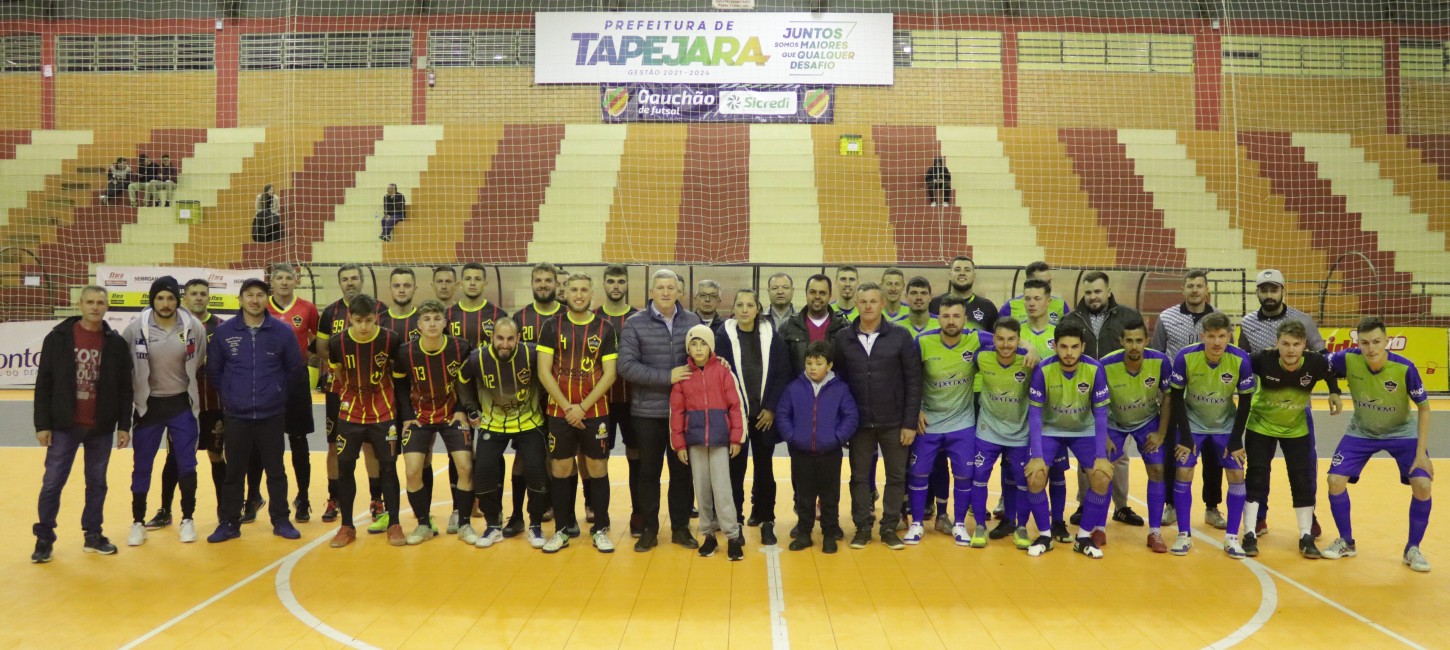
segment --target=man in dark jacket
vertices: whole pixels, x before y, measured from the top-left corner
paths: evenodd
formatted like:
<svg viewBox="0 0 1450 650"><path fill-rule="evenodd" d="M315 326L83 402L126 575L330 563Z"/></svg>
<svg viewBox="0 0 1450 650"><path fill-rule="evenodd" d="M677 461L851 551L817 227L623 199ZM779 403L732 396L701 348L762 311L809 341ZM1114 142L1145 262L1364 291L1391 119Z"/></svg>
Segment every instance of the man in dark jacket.
<svg viewBox="0 0 1450 650"><path fill-rule="evenodd" d="M873 465L879 448L886 475L880 532L882 542L895 551L905 547L896 530L905 496L905 479L908 451L916 435L922 394L922 367L919 347L906 329L887 322L882 316L883 290L876 283L864 283L857 291L859 318L835 336L836 356L835 370L848 385L859 408L860 420L850 449L852 513L857 532L850 542L851 548L864 548L871 540L871 528L874 518L874 500L871 495Z"/></svg>
<svg viewBox="0 0 1450 650"><path fill-rule="evenodd" d="M648 551L658 544L660 493L660 477L665 464L669 465L670 483L668 500L673 542L690 549L699 548L689 529L690 513L694 498L690 470L670 450L670 394L673 384L690 377L690 370L686 362L686 336L689 329L701 322L698 316L686 310L680 302L681 283L678 275L668 269L660 269L652 275L650 287L651 304L626 320L619 341L618 372L630 386L631 412L640 454L640 491L637 502L642 520L641 535L635 546L637 552Z"/></svg>
<svg viewBox="0 0 1450 650"><path fill-rule="evenodd" d="M723 322L718 330L716 352L733 371L745 410L747 439L750 454L740 453L729 460L736 514L743 516L744 495L743 486L748 457L754 458L754 476L752 492L752 511L746 522L748 526L760 526L761 544L774 545L777 541L774 533L776 490L772 459L778 438L773 418L780 398L791 377L786 347L767 316L762 314L757 292L742 288L736 294L733 306L734 317Z"/></svg>
<svg viewBox="0 0 1450 650"><path fill-rule="evenodd" d="M1110 286L1108 276L1099 270L1084 274L1080 301L1074 309L1062 318L1058 327L1072 322L1081 327L1084 333L1082 354L1098 360L1121 348L1121 339L1126 324L1143 320L1141 314L1134 308L1117 303ZM1113 520L1135 526L1143 526L1145 521L1127 505L1129 482L1129 459L1125 453L1114 465L1114 475L1112 488L1113 508ZM1078 503L1082 504L1086 494L1087 474L1080 469L1078 479ZM1080 505L1071 522L1076 526L1082 510Z"/></svg>
<svg viewBox="0 0 1450 650"><path fill-rule="evenodd" d="M46 448L45 468L38 503L38 521L32 528L37 540L31 561L40 564L51 561L61 494L68 478L78 449L84 445L85 499L81 522L85 538L84 551L110 555L118 550L102 533L103 508L107 490L106 476L114 431L116 448L125 448L130 440L133 365L125 339L103 320L109 304L106 290L95 285L82 289L79 306L82 315L64 320L45 337L38 365L34 398L34 422L38 444Z"/></svg>
<svg viewBox="0 0 1450 650"><path fill-rule="evenodd" d="M807 300L806 309L792 316L781 325L780 337L786 344L790 366L790 376L795 377L804 371L805 351L811 342L824 341L834 344L836 333L850 325L845 318L828 306L833 291L831 278L823 274L811 275L806 284Z"/></svg>
<svg viewBox="0 0 1450 650"><path fill-rule="evenodd" d="M300 534L289 521L289 502L286 495L288 481L283 466L283 423L291 378L305 368L294 332L289 326L269 314L267 309L270 287L262 280L251 278L243 283L240 293L241 314L219 325L209 344L205 369L209 378L217 388L225 414L225 457L232 459L248 459L257 447L266 475L274 535L288 539L300 539ZM219 526L208 538L208 542L218 543L239 537L243 490L247 467L245 462L229 463L218 508Z"/></svg>
<svg viewBox="0 0 1450 650"><path fill-rule="evenodd" d="M407 206L405 196L399 192L396 184L390 184L384 197L384 217L382 221L382 229L380 240L386 242L391 242L394 229L399 222L407 218Z"/></svg>

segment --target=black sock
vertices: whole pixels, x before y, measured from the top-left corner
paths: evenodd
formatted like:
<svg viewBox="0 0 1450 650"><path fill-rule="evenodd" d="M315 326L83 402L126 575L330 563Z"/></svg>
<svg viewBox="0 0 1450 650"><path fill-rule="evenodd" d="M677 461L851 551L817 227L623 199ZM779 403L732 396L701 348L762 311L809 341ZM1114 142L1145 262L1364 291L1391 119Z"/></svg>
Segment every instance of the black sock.
<svg viewBox="0 0 1450 650"><path fill-rule="evenodd" d="M637 497L639 481L639 473L640 463L639 459L631 459L627 458L627 463L629 475L627 480L628 488L630 494L631 516L638 508L637 501Z"/></svg>
<svg viewBox="0 0 1450 650"><path fill-rule="evenodd" d="M161 508L170 513L178 481L176 460L174 454L168 449L161 476Z"/></svg>
<svg viewBox="0 0 1450 650"><path fill-rule="evenodd" d="M418 519L420 525L427 525L430 520L429 516L430 500L427 494L423 489L416 491L408 491L408 499L415 515Z"/></svg>
<svg viewBox="0 0 1450 650"><path fill-rule="evenodd" d="M577 496L579 492L580 477L577 473L568 477L568 488L571 493L567 502L568 508L565 512L567 513L567 521L570 526L577 527L579 524L576 513ZM561 515L556 506L555 516L557 520Z"/></svg>
<svg viewBox="0 0 1450 650"><path fill-rule="evenodd" d="M147 498L145 493L132 492L132 504L133 520L137 523L143 523L145 520L146 502Z"/></svg>
<svg viewBox="0 0 1450 650"><path fill-rule="evenodd" d="M368 480L369 486L370 501L382 501L383 499L381 483L381 479L378 477L372 477L370 476Z"/></svg>
<svg viewBox="0 0 1450 650"><path fill-rule="evenodd" d="M512 477L511 485L513 505L513 513L511 518L524 518L524 502L527 490L527 485L524 477L516 475Z"/></svg>
<svg viewBox="0 0 1450 650"><path fill-rule="evenodd" d="M227 468L227 463L224 460L212 463L212 472L211 474L217 500L220 501Z"/></svg>
<svg viewBox="0 0 1450 650"><path fill-rule="evenodd" d="M581 476L581 480L582 488L581 493L586 510L593 510L594 506L593 505L592 496L590 487L595 479L589 478L584 478Z"/></svg>
<svg viewBox="0 0 1450 650"><path fill-rule="evenodd" d="M338 497L338 479L328 479L327 485L328 500L336 500Z"/></svg>
<svg viewBox="0 0 1450 650"><path fill-rule="evenodd" d="M193 519L194 510L196 505L197 479L196 473L194 471L179 477L178 481L181 493L181 498L180 503L182 511L182 520Z"/></svg>
<svg viewBox="0 0 1450 650"><path fill-rule="evenodd" d="M425 496L431 501L434 490L434 476L431 470L431 465L425 465L422 476L422 490Z"/></svg>
<svg viewBox="0 0 1450 650"><path fill-rule="evenodd" d="M555 531L562 531L574 522L566 513L572 513L577 493L577 476L557 478L551 478L550 500L554 509Z"/></svg>
<svg viewBox="0 0 1450 650"><path fill-rule="evenodd" d="M460 528L465 525L471 525L471 520L474 496L471 491L462 490L455 487L452 491L454 499L454 508L457 512L459 519L458 523Z"/></svg>
<svg viewBox="0 0 1450 650"><path fill-rule="evenodd" d="M610 485L607 477L587 479L586 488L593 497L595 520L591 532L610 527L609 509L610 497Z"/></svg>
<svg viewBox="0 0 1450 650"><path fill-rule="evenodd" d="M448 454L448 470L450 487L453 489L457 488L459 476L457 468L453 458L451 454Z"/></svg>

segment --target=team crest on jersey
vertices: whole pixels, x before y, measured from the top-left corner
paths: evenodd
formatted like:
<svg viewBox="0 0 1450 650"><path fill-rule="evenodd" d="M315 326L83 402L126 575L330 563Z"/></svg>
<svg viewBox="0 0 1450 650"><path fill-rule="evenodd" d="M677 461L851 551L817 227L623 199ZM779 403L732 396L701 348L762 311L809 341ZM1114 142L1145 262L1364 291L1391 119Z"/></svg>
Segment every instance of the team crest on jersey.
<svg viewBox="0 0 1450 650"><path fill-rule="evenodd" d="M602 338L596 335L594 336L590 336L587 340L587 345L589 353L592 354L597 353L602 345Z"/></svg>
<svg viewBox="0 0 1450 650"><path fill-rule="evenodd" d="M300 328L303 324L303 319L298 315L294 315L291 319L292 326L295 328Z"/></svg>
<svg viewBox="0 0 1450 650"><path fill-rule="evenodd" d="M1234 379L1234 374L1227 372L1223 372L1220 376L1221 381L1226 384L1232 384Z"/></svg>
<svg viewBox="0 0 1450 650"><path fill-rule="evenodd" d="M972 464L976 467L981 467L984 465L985 461L984 455L979 452L975 456Z"/></svg>
<svg viewBox="0 0 1450 650"><path fill-rule="evenodd" d="M447 366L446 371L449 376L457 376L459 372L460 367L460 363L457 361L451 361Z"/></svg>
<svg viewBox="0 0 1450 650"><path fill-rule="evenodd" d="M520 385L528 385L532 378L532 373L530 367L521 367L516 373L516 378Z"/></svg>
<svg viewBox="0 0 1450 650"><path fill-rule="evenodd" d="M1147 376L1144 380L1144 386L1150 389L1154 388L1157 383L1157 378L1152 376Z"/></svg>
<svg viewBox="0 0 1450 650"><path fill-rule="evenodd" d="M1021 383L1025 381L1026 377L1025 373L1021 371L1017 371L1013 376L1013 377L1017 383Z"/></svg>
<svg viewBox="0 0 1450 650"><path fill-rule="evenodd" d="M1090 385L1085 382L1079 382L1076 387L1080 394L1087 394L1090 389Z"/></svg>
<svg viewBox="0 0 1450 650"><path fill-rule="evenodd" d="M1343 461L1343 457L1341 453L1336 453L1331 461L1331 465L1336 467L1340 465Z"/></svg>
<svg viewBox="0 0 1450 650"><path fill-rule="evenodd" d="M984 312L980 309L977 309L972 312L973 317L976 322L980 323L984 320L985 316Z"/></svg>
<svg viewBox="0 0 1450 650"><path fill-rule="evenodd" d="M1387 392L1394 393L1398 387L1397 381L1389 380L1385 380L1383 385Z"/></svg>
<svg viewBox="0 0 1450 650"><path fill-rule="evenodd" d="M963 361L970 364L974 361L975 356L975 352L971 350L966 350L962 352L961 357Z"/></svg>
<svg viewBox="0 0 1450 650"><path fill-rule="evenodd" d="M1309 387L1313 382L1314 378L1310 375L1302 375L1299 381L1299 384L1304 387Z"/></svg>
<svg viewBox="0 0 1450 650"><path fill-rule="evenodd" d="M380 367L386 365L388 358L387 352L378 352L374 357L375 365Z"/></svg>
<svg viewBox="0 0 1450 650"><path fill-rule="evenodd" d="M1057 325L1060 318L1059 314L1055 312L1051 312L1048 316L1049 323L1053 325Z"/></svg>

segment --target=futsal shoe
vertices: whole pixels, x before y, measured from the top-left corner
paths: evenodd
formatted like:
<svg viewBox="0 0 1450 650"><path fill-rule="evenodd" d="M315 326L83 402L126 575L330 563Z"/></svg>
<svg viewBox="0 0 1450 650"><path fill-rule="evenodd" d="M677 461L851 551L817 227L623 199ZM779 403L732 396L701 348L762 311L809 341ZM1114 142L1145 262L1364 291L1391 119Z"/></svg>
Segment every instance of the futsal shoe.
<svg viewBox="0 0 1450 650"><path fill-rule="evenodd" d="M290 540L296 540L301 538L301 534L290 522L284 521L274 525L273 530L274 537L275 536Z"/></svg>
<svg viewBox="0 0 1450 650"><path fill-rule="evenodd" d="M356 530L354 526L346 525L340 527L329 544L331 548L342 548L348 546L356 540Z"/></svg>
<svg viewBox="0 0 1450 650"><path fill-rule="evenodd" d="M1038 557L1052 550L1053 546L1053 538L1049 536L1043 535L1037 538L1026 550L1029 557Z"/></svg>
<svg viewBox="0 0 1450 650"><path fill-rule="evenodd" d="M446 534L456 534L459 529L460 516L458 510L453 510L450 515L446 529Z"/></svg>
<svg viewBox="0 0 1450 650"><path fill-rule="evenodd" d="M994 540L1006 538L1014 533L1016 528L1012 522L1006 519L1002 520L992 529L988 533L989 538Z"/></svg>
<svg viewBox="0 0 1450 650"><path fill-rule="evenodd" d="M466 524L460 527L456 534L459 540L466 544L475 544L480 537L470 524Z"/></svg>
<svg viewBox="0 0 1450 650"><path fill-rule="evenodd" d="M434 537L437 533L430 525L424 524L420 524L407 536L406 541L407 545L419 545L428 540Z"/></svg>
<svg viewBox="0 0 1450 650"><path fill-rule="evenodd" d="M1083 515L1083 509L1080 505L1072 514L1069 518L1069 522L1074 526L1079 526ZM1060 539L1057 541L1064 541Z"/></svg>
<svg viewBox="0 0 1450 650"><path fill-rule="evenodd" d="M823 534L822 548L822 552L826 554L835 554L838 549L838 539L836 536L829 534Z"/></svg>
<svg viewBox="0 0 1450 650"><path fill-rule="evenodd" d="M935 526L936 531L943 534L950 534L953 527L953 522L950 516L944 512L940 512L936 517Z"/></svg>
<svg viewBox="0 0 1450 650"><path fill-rule="evenodd" d="M488 527L484 534L475 536L473 544L476 548L488 548L499 543L504 540L501 530L497 527ZM543 547L541 543L538 548Z"/></svg>
<svg viewBox="0 0 1450 650"><path fill-rule="evenodd" d="M1410 546L1405 552L1402 559L1404 564L1410 567L1411 570L1418 572L1430 572L1430 564L1421 552L1418 546Z"/></svg>
<svg viewBox="0 0 1450 650"><path fill-rule="evenodd" d="M1321 557L1325 559L1339 559L1347 557L1353 557L1357 555L1357 550L1353 541L1346 540L1343 538L1336 538L1329 546L1321 551Z"/></svg>
<svg viewBox="0 0 1450 650"><path fill-rule="evenodd" d="M657 532L649 529L643 529L635 544L634 549L637 552L646 552L654 548L657 544Z"/></svg>
<svg viewBox="0 0 1450 650"><path fill-rule="evenodd" d="M608 536L608 528L603 528L592 533L591 535L594 547L601 553L613 553L615 549L613 542Z"/></svg>
<svg viewBox="0 0 1450 650"><path fill-rule="evenodd" d="M1165 505L1163 510L1162 525L1169 526L1173 525L1177 523L1177 516L1176 511L1172 505Z"/></svg>
<svg viewBox="0 0 1450 650"><path fill-rule="evenodd" d="M134 522L127 540L127 545L133 547L143 545L146 539L146 529L143 523L139 522Z"/></svg>
<svg viewBox="0 0 1450 650"><path fill-rule="evenodd" d="M1255 525L1255 534L1260 538L1267 536L1270 530L1269 526L1265 520L1259 520Z"/></svg>
<svg viewBox="0 0 1450 650"><path fill-rule="evenodd" d="M814 542L810 534L806 534L795 537L787 548L792 551L799 551L807 549L813 546Z"/></svg>
<svg viewBox="0 0 1450 650"><path fill-rule="evenodd" d="M973 533L970 540L970 547L979 549L984 548L988 545L988 536L985 530L985 526L979 526ZM962 532L965 532L965 526L961 526ZM958 544L960 544L960 538L958 538Z"/></svg>
<svg viewBox="0 0 1450 650"><path fill-rule="evenodd" d="M905 544L899 535L894 530L882 530L880 535L882 543L888 548L892 550L904 550Z"/></svg>
<svg viewBox="0 0 1450 650"><path fill-rule="evenodd" d="M502 530L503 537L512 537L516 536L524 531L526 527L522 516L517 513L508 520Z"/></svg>
<svg viewBox="0 0 1450 650"><path fill-rule="evenodd" d="M902 540L906 545L916 545L920 543L924 534L924 528L921 523L913 522L908 529Z"/></svg>
<svg viewBox="0 0 1450 650"><path fill-rule="evenodd" d="M551 554L556 553L569 546L569 537L564 531L560 530L555 533L542 547L542 551L547 554Z"/></svg>
<svg viewBox="0 0 1450 650"><path fill-rule="evenodd" d="M1249 532L1244 535L1242 539L1242 547L1247 557L1256 557L1260 554L1255 533Z"/></svg>
<svg viewBox="0 0 1450 650"><path fill-rule="evenodd" d="M390 545L395 546L403 546L408 544L407 536L403 532L401 526L397 524L392 524L386 529L387 540Z"/></svg>
<svg viewBox="0 0 1450 650"><path fill-rule="evenodd" d="M339 513L337 502L333 499L328 499L325 504L324 512L321 518L324 523L331 523L337 520Z"/></svg>
<svg viewBox="0 0 1450 650"><path fill-rule="evenodd" d="M217 528L207 539L208 543L219 543L240 537L240 530L236 525L229 522L222 522Z"/></svg>
<svg viewBox="0 0 1450 650"><path fill-rule="evenodd" d="M1241 560L1248 557L1239 540L1231 536L1224 541L1224 551L1229 558L1237 560Z"/></svg>
<svg viewBox="0 0 1450 650"><path fill-rule="evenodd" d="M87 553L94 553L102 555L115 555L119 549L103 535L87 533L85 537L83 551ZM233 538L240 535L233 527L234 533ZM1408 552L1406 556L1408 559Z"/></svg>
<svg viewBox="0 0 1450 650"><path fill-rule="evenodd" d="M367 531L370 534L379 534L386 533L392 525L389 514L385 512L376 516L373 522L368 526Z"/></svg>
<svg viewBox="0 0 1450 650"><path fill-rule="evenodd" d="M38 564L50 562L52 558L53 546L52 542L37 540L34 551L30 557L30 562Z"/></svg>
<svg viewBox="0 0 1450 650"><path fill-rule="evenodd" d="M1170 551L1173 555L1180 556L1187 556L1193 545L1191 536L1187 533L1180 533L1171 547Z"/></svg>
<svg viewBox="0 0 1450 650"><path fill-rule="evenodd" d="M1069 531L1065 522L1061 521L1057 521L1052 524L1051 531L1051 535L1058 543L1072 543L1073 537Z"/></svg>
<svg viewBox="0 0 1450 650"><path fill-rule="evenodd" d="M1093 541L1090 537L1077 537L1074 542L1074 552L1083 555L1092 559L1103 559L1103 552Z"/></svg>
<svg viewBox="0 0 1450 650"><path fill-rule="evenodd" d="M703 558L707 558L713 556L718 547L718 541L713 533L705 536L703 541L699 546L698 551L698 555Z"/></svg>
<svg viewBox="0 0 1450 650"><path fill-rule="evenodd" d="M1221 512L1216 508L1210 508L1205 510L1204 519L1204 524L1220 530L1226 529L1227 525L1227 521Z"/></svg>
<svg viewBox="0 0 1450 650"><path fill-rule="evenodd" d="M1319 559L1322 555L1315 542L1312 534L1304 534L1299 541L1299 548L1301 555L1307 559Z"/></svg>
<svg viewBox="0 0 1450 650"><path fill-rule="evenodd" d="M146 521L144 525L147 530L157 530L172 524L172 517L170 512L165 508L161 508L157 512L150 520Z"/></svg>
<svg viewBox="0 0 1450 650"><path fill-rule="evenodd" d="M1015 547L1019 550L1026 550L1030 547L1032 540L1028 533L1028 530L1025 526L1016 528L1013 535L1013 542Z"/></svg>
<svg viewBox="0 0 1450 650"><path fill-rule="evenodd" d="M631 537L636 539L641 537L643 529L642 517L637 514L631 514L629 521L629 532Z"/></svg>
<svg viewBox="0 0 1450 650"><path fill-rule="evenodd" d="M866 527L858 528L849 545L853 549L864 549L871 541L871 533L870 529Z"/></svg>
<svg viewBox="0 0 1450 650"><path fill-rule="evenodd" d="M183 519L179 528L179 538L181 543L193 543L198 539L195 527L195 522L191 519Z"/></svg>
<svg viewBox="0 0 1450 650"><path fill-rule="evenodd" d="M1003 498L999 496L999 499L992 511L992 517L999 520L1004 519L1004 513L1005 507Z"/></svg>
<svg viewBox="0 0 1450 650"><path fill-rule="evenodd" d="M690 533L687 528L682 530L674 530L672 533L672 543L679 545L687 549L693 550L700 548L699 544Z"/></svg>
<svg viewBox="0 0 1450 650"><path fill-rule="evenodd" d="M1155 553L1167 553L1168 549L1167 546L1160 533L1150 533L1147 537L1146 546Z"/></svg>
<svg viewBox="0 0 1450 650"><path fill-rule="evenodd" d="M776 545L778 541L774 531L774 521L766 521L759 524L760 531L761 545L770 546Z"/></svg>
<svg viewBox="0 0 1450 650"><path fill-rule="evenodd" d="M1124 505L1124 507L1116 509L1112 517L1113 521L1119 522L1131 526L1140 527L1146 525L1143 517L1139 515L1130 507Z"/></svg>
<svg viewBox="0 0 1450 650"><path fill-rule="evenodd" d="M743 545L739 537L729 539L727 543L727 559L730 561L740 561L744 559Z"/></svg>

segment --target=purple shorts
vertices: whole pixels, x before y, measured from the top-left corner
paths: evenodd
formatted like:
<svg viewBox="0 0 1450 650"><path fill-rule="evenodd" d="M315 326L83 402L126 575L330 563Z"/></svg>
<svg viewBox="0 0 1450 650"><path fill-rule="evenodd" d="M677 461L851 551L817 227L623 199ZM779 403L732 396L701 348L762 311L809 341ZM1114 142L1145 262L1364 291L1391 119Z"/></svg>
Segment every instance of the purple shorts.
<svg viewBox="0 0 1450 650"><path fill-rule="evenodd" d="M1430 478L1422 469L1412 469L1415 459L1418 442L1416 438L1373 439L1350 436L1345 436L1340 441L1331 462L1330 474L1348 477L1350 483L1356 483L1367 461L1377 452L1384 451L1394 458L1398 466L1401 484L1409 484L1409 479L1416 476Z"/></svg>
<svg viewBox="0 0 1450 650"><path fill-rule="evenodd" d="M1024 468L1029 459L1029 450L1027 445L1017 446L1005 446L981 440L976 443L974 486L985 488L999 456L1003 456L1006 460L1010 472L1009 477L1014 485L1025 485Z"/></svg>
<svg viewBox="0 0 1450 650"><path fill-rule="evenodd" d="M1227 450L1230 434L1192 434L1194 444L1187 461L1176 461L1175 467L1195 467L1199 456L1204 453L1211 453L1216 454L1222 468L1230 470L1240 470L1244 469L1235 459L1228 455Z"/></svg>
<svg viewBox="0 0 1450 650"><path fill-rule="evenodd" d="M910 449L910 457L908 465L908 473L920 476L929 476L938 457L943 453L950 462L952 474L962 480L971 480L974 470L973 460L976 455L975 449L977 442L975 425L964 430L940 434L920 434L916 436Z"/></svg>
<svg viewBox="0 0 1450 650"><path fill-rule="evenodd" d="M1052 466L1066 465L1069 453L1076 458L1080 469L1091 468L1096 460L1095 453L1095 440L1093 436L1073 437L1063 437L1044 435L1042 439L1043 459L1053 459Z"/></svg>
<svg viewBox="0 0 1450 650"><path fill-rule="evenodd" d="M1144 462L1151 465L1164 463L1164 451L1162 446L1152 452L1144 452L1143 450L1149 435L1157 431L1159 423L1156 419L1134 431L1128 432L1117 431L1109 427L1107 431L1109 438L1117 448L1117 454L1110 454L1109 462L1117 462L1125 453L1125 443L1130 436L1132 438Z"/></svg>

